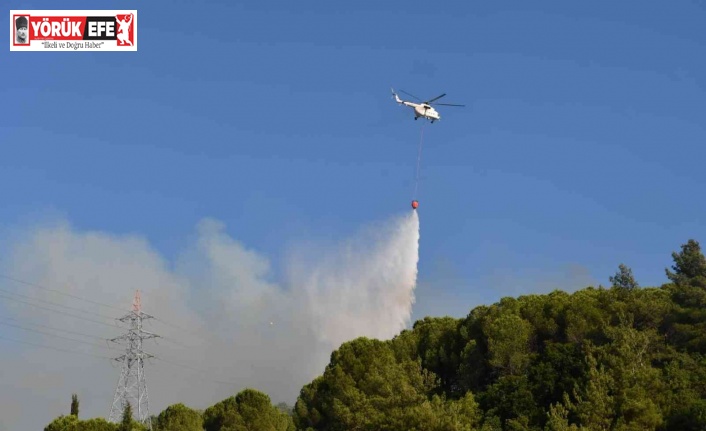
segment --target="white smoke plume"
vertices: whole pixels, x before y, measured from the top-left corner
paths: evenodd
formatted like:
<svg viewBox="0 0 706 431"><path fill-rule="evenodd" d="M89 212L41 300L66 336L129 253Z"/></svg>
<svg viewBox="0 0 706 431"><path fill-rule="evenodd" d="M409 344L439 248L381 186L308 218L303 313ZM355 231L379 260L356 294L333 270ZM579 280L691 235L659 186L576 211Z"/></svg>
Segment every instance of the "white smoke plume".
<svg viewBox="0 0 706 431"><path fill-rule="evenodd" d="M384 339L391 338L408 325L411 315L417 276L419 230L419 220L415 210L410 215L371 229L359 237L342 245L338 251L319 263L308 264L295 258L290 277L295 286L302 286L307 308L319 340L335 347L347 340L360 336Z"/></svg>
<svg viewBox="0 0 706 431"><path fill-rule="evenodd" d="M346 341L359 336L389 339L410 324L417 275L419 220L416 211L369 228L335 246L298 247L286 259L284 280L273 280L270 260L227 235L224 224L209 218L198 224L194 241L173 261L166 260L140 236L119 236L97 232L82 232L65 223L33 227L0 252L0 274L72 295L63 295L0 277L0 358L6 371L0 390L0 429L41 429L56 416L68 413L72 393L79 394L82 418L108 416L120 368L105 358L121 355L120 346L99 341L123 333L111 319L127 313L135 290L140 289L144 311L158 318L146 321L146 329L164 336L155 343L147 341L144 348L157 357L146 367L151 415L156 413L179 401L195 408L205 408L249 386L268 393L275 402L294 403L301 387L323 372L332 351ZM91 356L46 349L39 345L100 356ZM78 297L117 307L109 308L79 300ZM7 338L35 344L11 343Z"/></svg>

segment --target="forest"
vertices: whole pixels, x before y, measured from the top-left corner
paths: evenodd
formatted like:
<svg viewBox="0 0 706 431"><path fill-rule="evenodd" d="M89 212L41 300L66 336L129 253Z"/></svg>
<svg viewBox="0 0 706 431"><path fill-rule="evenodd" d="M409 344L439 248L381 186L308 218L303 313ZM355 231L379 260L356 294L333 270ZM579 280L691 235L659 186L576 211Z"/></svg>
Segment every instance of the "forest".
<svg viewBox="0 0 706 431"><path fill-rule="evenodd" d="M573 293L556 290L548 294L503 298L495 304L475 307L465 318L426 317L388 341L360 338L345 343L332 353L330 361L321 375L303 387L294 407L273 404L267 395L251 387L201 411L181 404L172 405L151 419L156 431L348 431L352 430L505 431L706 430L706 260L698 242L691 239L672 255L672 264L664 271L669 282L659 287L640 287L628 266L620 264L615 274L608 278L610 286L587 287ZM73 396L70 414L59 416L43 429L47 431L113 431L144 430L144 426L132 420L129 407L119 425L100 419L79 420L78 398Z"/></svg>

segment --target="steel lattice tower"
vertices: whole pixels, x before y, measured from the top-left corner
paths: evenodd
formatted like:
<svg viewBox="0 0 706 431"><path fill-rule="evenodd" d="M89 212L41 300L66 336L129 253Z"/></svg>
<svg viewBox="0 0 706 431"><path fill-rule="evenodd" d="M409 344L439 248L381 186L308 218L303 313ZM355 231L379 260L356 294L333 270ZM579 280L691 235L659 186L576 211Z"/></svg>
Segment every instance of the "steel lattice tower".
<svg viewBox="0 0 706 431"><path fill-rule="evenodd" d="M149 412L147 387L144 370L144 360L154 357L143 351L143 340L159 337L157 335L143 330L143 320L154 317L141 311L141 305L140 292L136 291L131 312L117 320L130 325L127 333L109 341L116 342L122 342L127 344L125 354L113 359L122 364L121 372L117 385L108 421L116 423L121 421L126 403L130 403L133 413L138 421L144 424L152 430Z"/></svg>

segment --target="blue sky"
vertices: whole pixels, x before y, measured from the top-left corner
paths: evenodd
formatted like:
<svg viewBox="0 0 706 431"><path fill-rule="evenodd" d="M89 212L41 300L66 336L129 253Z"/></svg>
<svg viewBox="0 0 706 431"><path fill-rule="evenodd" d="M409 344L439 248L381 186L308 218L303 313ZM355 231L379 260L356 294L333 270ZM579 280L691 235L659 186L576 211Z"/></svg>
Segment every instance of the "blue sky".
<svg viewBox="0 0 706 431"><path fill-rule="evenodd" d="M702 1L544 2L426 2L411 0L375 2L126 2L118 6L138 10L139 44L137 53L49 53L0 51L0 198L0 268L38 279L59 289L82 277L83 296L116 304L134 288L154 284L181 287L172 269L188 250L211 265L234 262L213 272L213 278L238 279L244 266L264 268L263 258L271 262L274 283L284 279L289 254L303 247L355 237L362 228L409 212L421 124L390 98L390 86L427 98L447 92L444 102L467 104L466 108L441 108L442 121L425 127L419 189L421 240L415 320L429 314L465 316L472 307L512 296L607 283L621 261L631 267L641 285L661 285L674 250L691 238L706 242L704 161L706 157L706 4ZM3 367L15 369L0 419L0 428L38 429L67 409L69 391L80 391L87 417L107 415L117 374L101 360L65 358L18 347L0 350ZM266 333L257 314L241 328L213 313L214 327L226 326L242 344L221 341L222 357L203 357L203 347L180 352L158 350L181 362L209 368L210 379L234 379L267 390L275 401L293 402L298 389L320 370L330 351L295 332ZM149 369L154 412L176 401L203 409L233 393L229 388L182 384L163 366ZM144 295L159 317L190 318L191 296L169 301ZM109 336L99 327L37 314L24 322ZM60 6L50 0L9 4L8 9L52 9ZM203 239L221 260L210 261L189 248ZM53 343L5 326L0 333L40 343ZM94 9L94 1L63 1L61 9ZM223 233L209 224L204 235L195 233L204 217L224 223ZM35 229L63 221L69 222L71 231ZM246 282L269 292L272 286L255 275ZM27 403L41 407L42 417L21 414ZM267 351L265 344L291 346L292 352ZM0 312L18 316L5 300ZM3 281L3 289L30 290ZM13 254L8 243L25 247ZM286 363L265 362L277 356ZM65 271L53 279L53 268ZM7 12L0 23L9 26Z"/></svg>
<svg viewBox="0 0 706 431"><path fill-rule="evenodd" d="M395 86L425 98L448 92L447 103L466 103L467 108L442 108L443 121L426 127L419 190L421 231L417 317L424 313L463 315L475 304L495 302L501 295L529 293L561 280L571 289L589 279L606 284L620 261L630 265L641 285L662 284L671 253L689 238L704 240L704 186L706 5L702 2L525 2L440 4L425 2L273 2L247 3L178 1L167 4L121 3L140 12L138 53L18 53L5 50L0 54L3 107L0 123L0 223L4 231L61 215L78 229L144 236L163 256L172 257L186 244L198 220L209 216L225 222L229 234L272 259L275 268L290 244L305 240L346 237L368 224L407 210L412 193L420 123L412 121L411 110L394 105L388 89ZM43 9L56 7L54 2L33 1L12 8ZM94 8L92 2L66 1L60 7L67 9Z"/></svg>

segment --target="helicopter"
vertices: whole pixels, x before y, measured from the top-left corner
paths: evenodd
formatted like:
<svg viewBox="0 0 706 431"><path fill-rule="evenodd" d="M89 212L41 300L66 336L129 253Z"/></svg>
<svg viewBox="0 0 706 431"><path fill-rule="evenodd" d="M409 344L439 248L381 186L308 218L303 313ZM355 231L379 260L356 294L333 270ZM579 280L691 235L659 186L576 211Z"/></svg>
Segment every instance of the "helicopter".
<svg viewBox="0 0 706 431"><path fill-rule="evenodd" d="M439 103L432 103L446 95L446 93L429 100L424 101L413 95L402 90L400 92L404 93L420 101L420 103L416 103L400 99L396 92L391 88L392 93L396 102L399 104L414 108L415 120L421 117L428 119L433 123L436 121L441 119L440 114L431 106L432 104L437 105L462 107L466 105Z"/></svg>

